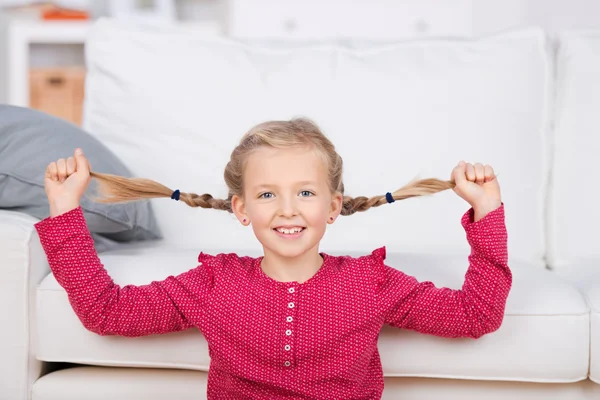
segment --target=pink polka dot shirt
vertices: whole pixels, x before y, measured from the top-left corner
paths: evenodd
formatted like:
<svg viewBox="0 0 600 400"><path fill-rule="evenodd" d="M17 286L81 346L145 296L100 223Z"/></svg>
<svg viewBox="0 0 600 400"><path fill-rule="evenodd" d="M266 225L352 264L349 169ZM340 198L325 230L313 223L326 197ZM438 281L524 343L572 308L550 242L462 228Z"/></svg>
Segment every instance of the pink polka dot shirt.
<svg viewBox="0 0 600 400"><path fill-rule="evenodd" d="M507 263L507 238L503 205L475 223L473 209L466 212L461 221L472 249L463 289L436 288L432 282L418 282L415 278L385 264L386 253L385 246L361 257L323 255L323 265L312 278L302 283L277 281L267 276L260 267L262 257L254 258L232 254L211 255L200 253L197 267L184 273L142 286L117 286L106 272L94 248L81 208L39 222L35 225L54 276L67 293L73 309L86 329L101 335L141 336L198 328L207 339L211 361L208 379L207 395L209 399L307 399L380 399L383 389L383 373L377 346L380 330L384 324L438 336L478 338L499 328L503 320L505 304L513 278Z"/></svg>

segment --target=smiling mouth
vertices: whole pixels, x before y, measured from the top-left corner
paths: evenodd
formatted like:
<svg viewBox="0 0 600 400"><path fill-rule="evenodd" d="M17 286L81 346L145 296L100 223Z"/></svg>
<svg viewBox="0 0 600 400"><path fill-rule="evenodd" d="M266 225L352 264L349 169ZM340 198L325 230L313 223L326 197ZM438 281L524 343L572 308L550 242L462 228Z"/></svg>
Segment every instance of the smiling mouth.
<svg viewBox="0 0 600 400"><path fill-rule="evenodd" d="M295 227L291 228L273 228L273 231L282 235L287 235L291 236L296 235L302 232L307 228L304 227Z"/></svg>

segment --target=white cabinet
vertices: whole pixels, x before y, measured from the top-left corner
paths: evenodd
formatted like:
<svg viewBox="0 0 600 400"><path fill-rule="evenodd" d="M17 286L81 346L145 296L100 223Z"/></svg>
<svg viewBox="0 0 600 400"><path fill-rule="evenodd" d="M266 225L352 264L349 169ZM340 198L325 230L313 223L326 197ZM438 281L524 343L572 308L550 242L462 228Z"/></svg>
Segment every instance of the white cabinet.
<svg viewBox="0 0 600 400"><path fill-rule="evenodd" d="M32 60L32 50L41 46L78 45L82 49L89 30L91 26L91 22L47 22L13 19L6 18L0 21L1 32L0 37L0 103L5 103L26 107L30 105L30 87L29 83Z"/></svg>
<svg viewBox="0 0 600 400"><path fill-rule="evenodd" d="M382 40L429 36L468 35L472 33L472 12L473 0L284 0L228 0L226 32L233 37L254 38L279 38L308 40L328 38L354 38Z"/></svg>
<svg viewBox="0 0 600 400"><path fill-rule="evenodd" d="M84 49L86 40L94 21L48 21L18 18L0 15L0 103L26 107L50 103L50 97L41 94L40 87L48 94L51 88L54 96L58 93L67 93L67 87L71 80L79 85L80 79L80 69L85 67ZM211 36L219 35L221 28L219 22L210 20L197 23L180 23L191 30L196 30ZM59 86L44 85L44 75L48 83L60 80ZM32 79L40 84L36 87L31 84ZM57 116L65 115L68 111L61 112ZM33 94L38 98L31 101ZM65 87L58 87L64 83ZM72 119L78 120L79 116Z"/></svg>

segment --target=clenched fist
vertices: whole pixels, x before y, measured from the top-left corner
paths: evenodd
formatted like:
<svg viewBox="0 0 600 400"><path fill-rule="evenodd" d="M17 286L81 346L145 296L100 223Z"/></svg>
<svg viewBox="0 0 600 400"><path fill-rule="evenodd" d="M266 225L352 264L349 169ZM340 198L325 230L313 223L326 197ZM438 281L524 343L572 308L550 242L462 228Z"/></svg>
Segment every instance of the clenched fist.
<svg viewBox="0 0 600 400"><path fill-rule="evenodd" d="M74 157L70 157L66 159L62 158L49 164L46 169L44 182L45 190L50 206L50 216L53 217L64 213L78 207L81 198L85 192L91 180L90 173L91 168L81 149L74 150Z"/></svg>
<svg viewBox="0 0 600 400"><path fill-rule="evenodd" d="M483 218L488 212L492 211L501 206L501 194L499 184L493 169L491 166L478 163L472 164L462 161L452 170L451 180L455 181L455 186L452 190L473 207L475 214L475 221Z"/></svg>

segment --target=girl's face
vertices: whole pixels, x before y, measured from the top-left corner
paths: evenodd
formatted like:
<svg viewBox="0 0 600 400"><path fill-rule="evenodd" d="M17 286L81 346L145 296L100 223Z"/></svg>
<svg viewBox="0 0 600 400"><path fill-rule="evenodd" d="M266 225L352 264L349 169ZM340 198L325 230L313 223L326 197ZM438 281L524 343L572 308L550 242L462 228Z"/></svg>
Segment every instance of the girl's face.
<svg viewBox="0 0 600 400"><path fill-rule="evenodd" d="M265 249L265 253L273 253L285 258L297 257L313 249L318 250L318 245L325 232L327 223L333 222L330 218L336 219L341 209L342 197L340 193L332 194L328 185L327 167L314 148L304 147L285 149L279 149L268 147L260 147L249 156L244 171L244 199L233 197L232 202L235 213L242 223L246 219L245 225L251 223L256 236Z"/></svg>

